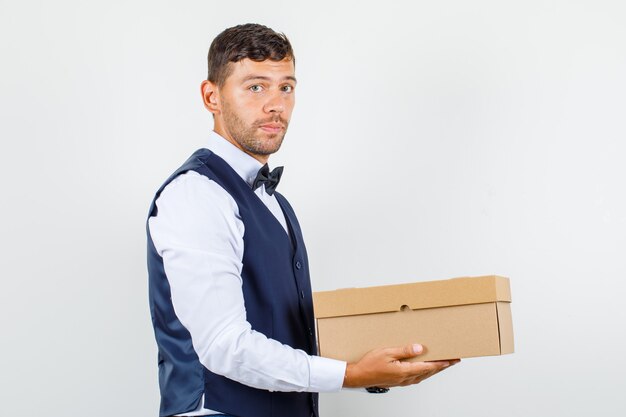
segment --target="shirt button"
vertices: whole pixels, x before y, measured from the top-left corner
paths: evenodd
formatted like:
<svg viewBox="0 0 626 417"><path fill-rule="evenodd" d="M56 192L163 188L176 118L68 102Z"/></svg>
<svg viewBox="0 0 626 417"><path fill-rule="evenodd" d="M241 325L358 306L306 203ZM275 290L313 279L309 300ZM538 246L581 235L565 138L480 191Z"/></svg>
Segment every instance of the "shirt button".
<svg viewBox="0 0 626 417"><path fill-rule="evenodd" d="M296 267L296 269L300 270L302 266L302 265L300 261L296 261L295 265Z"/></svg>
<svg viewBox="0 0 626 417"><path fill-rule="evenodd" d="M305 297L304 293L302 290L300 293L302 299L306 298Z"/></svg>

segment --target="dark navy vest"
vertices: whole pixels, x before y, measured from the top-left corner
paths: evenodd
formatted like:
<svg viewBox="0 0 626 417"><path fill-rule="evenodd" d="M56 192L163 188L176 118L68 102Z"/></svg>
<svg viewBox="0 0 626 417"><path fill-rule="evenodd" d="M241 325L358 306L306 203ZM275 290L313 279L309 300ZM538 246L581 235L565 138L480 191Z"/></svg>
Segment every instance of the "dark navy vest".
<svg viewBox="0 0 626 417"><path fill-rule="evenodd" d="M288 223L291 239L279 222L243 179L222 159L207 149L199 149L169 177L157 192L149 210L149 217L158 215L155 202L164 187L180 174L192 170L204 175L224 188L236 202L245 227L242 278L244 300L248 319L253 329L292 347L314 355L316 351L312 298L307 256L300 228L293 209L282 195L275 193ZM168 416L193 410L199 406L202 395L206 396L203 407L240 417L309 417L318 415L317 393L273 392L249 387L211 372L200 363L192 345L190 334L177 318L172 305L169 284L164 269L162 258L158 255L148 230L149 303L158 347L159 382L161 394L160 417Z"/></svg>

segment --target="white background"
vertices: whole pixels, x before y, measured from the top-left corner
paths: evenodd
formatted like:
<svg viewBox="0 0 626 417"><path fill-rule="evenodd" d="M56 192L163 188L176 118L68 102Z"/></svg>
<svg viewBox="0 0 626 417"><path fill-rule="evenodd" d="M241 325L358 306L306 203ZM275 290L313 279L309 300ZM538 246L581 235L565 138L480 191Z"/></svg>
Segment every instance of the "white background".
<svg viewBox="0 0 626 417"><path fill-rule="evenodd" d="M492 274L511 277L516 353L509 356L471 359L416 387L396 389L383 397L349 392L321 396L323 416L625 416L626 274L626 4L621 1L352 1L306 2L286 1L62 1L0 1L0 179L0 267L2 288L0 292L0 416L156 416L158 405L156 350L148 311L144 221L154 190L202 142L213 125L200 100L199 85L206 72L206 53L213 37L226 27L245 22L260 22L289 35L297 57L298 103L283 149L270 162L287 166L280 188L298 211L308 245L315 290Z"/></svg>

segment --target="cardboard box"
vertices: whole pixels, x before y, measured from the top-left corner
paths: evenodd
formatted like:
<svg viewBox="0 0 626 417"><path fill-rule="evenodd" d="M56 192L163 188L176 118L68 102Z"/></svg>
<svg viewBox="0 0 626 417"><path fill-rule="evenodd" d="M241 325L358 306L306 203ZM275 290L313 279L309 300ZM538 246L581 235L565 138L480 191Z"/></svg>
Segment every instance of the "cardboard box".
<svg viewBox="0 0 626 417"><path fill-rule="evenodd" d="M511 300L509 279L498 276L483 276L458 278L446 280L363 288L352 288L314 293L314 306L317 325L319 352L321 356L355 362L373 348L401 346L413 343L421 343L426 352L413 360L426 361L507 354L514 352L512 322L510 304Z"/></svg>

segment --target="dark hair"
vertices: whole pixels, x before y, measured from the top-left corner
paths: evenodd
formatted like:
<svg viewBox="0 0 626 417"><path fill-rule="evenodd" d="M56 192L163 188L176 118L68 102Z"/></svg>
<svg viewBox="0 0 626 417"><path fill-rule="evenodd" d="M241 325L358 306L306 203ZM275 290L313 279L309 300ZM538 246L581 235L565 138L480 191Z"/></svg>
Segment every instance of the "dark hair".
<svg viewBox="0 0 626 417"><path fill-rule="evenodd" d="M208 80L215 83L220 87L223 86L232 69L230 64L246 58L256 61L263 61L269 59L275 61L279 61L286 58L295 61L295 57L290 43L286 36L262 25L249 23L229 28L220 33L213 41L208 52Z"/></svg>

